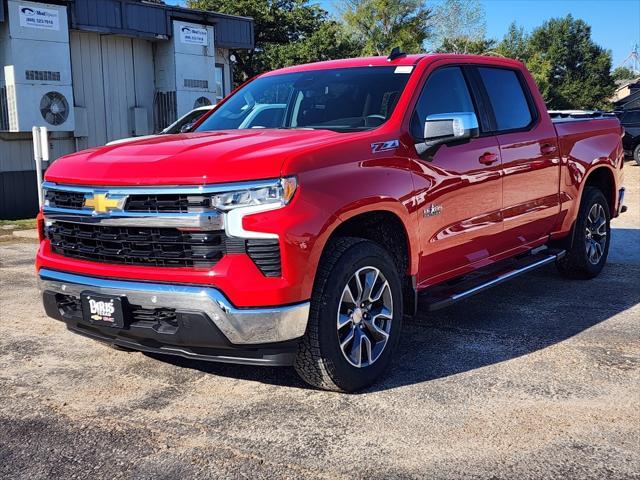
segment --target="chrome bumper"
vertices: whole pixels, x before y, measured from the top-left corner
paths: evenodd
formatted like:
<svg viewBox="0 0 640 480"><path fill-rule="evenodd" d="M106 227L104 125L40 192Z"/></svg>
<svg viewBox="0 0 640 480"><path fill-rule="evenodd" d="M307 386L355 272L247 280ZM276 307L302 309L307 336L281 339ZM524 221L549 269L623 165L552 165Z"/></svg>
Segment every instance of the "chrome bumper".
<svg viewBox="0 0 640 480"><path fill-rule="evenodd" d="M42 268L39 272L39 287L42 292L50 292L79 297L81 292L88 290L97 293L126 297L130 303L145 308L172 308L178 310L200 311L206 314L233 345L248 345L281 342L301 337L305 333L309 312L309 302L279 307L238 309L233 306L220 291L214 288L102 279L66 273Z"/></svg>

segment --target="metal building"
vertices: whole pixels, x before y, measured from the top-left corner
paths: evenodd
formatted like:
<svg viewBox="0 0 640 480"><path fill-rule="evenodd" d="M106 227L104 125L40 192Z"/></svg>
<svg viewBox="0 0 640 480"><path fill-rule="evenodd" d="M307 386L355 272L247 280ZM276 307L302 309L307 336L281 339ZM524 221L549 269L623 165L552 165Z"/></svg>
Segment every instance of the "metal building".
<svg viewBox="0 0 640 480"><path fill-rule="evenodd" d="M216 102L230 91L232 84L230 49L253 48L253 21L247 18L193 10L138 0L53 0L43 3L26 0L0 0L0 66L5 67L0 70L0 220L33 216L37 211L36 173L33 160L31 130L33 126L46 126L50 132L51 160L63 155L125 137L144 135L156 132L196 106Z"/></svg>

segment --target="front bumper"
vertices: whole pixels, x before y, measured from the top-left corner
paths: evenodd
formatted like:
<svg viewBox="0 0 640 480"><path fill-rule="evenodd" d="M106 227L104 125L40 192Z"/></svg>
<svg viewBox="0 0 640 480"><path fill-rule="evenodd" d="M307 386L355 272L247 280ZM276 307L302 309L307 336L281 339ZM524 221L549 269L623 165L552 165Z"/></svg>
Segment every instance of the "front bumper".
<svg viewBox="0 0 640 480"><path fill-rule="evenodd" d="M290 364L297 340L304 334L309 314L309 301L293 305L265 308L235 308L220 291L216 288L114 280L78 275L42 268L39 272L39 285L48 315L66 322L70 330L101 340L135 349L202 359L238 363L265 364ZM123 297L142 316L129 318L124 329L97 326L83 320L78 300L83 291Z"/></svg>

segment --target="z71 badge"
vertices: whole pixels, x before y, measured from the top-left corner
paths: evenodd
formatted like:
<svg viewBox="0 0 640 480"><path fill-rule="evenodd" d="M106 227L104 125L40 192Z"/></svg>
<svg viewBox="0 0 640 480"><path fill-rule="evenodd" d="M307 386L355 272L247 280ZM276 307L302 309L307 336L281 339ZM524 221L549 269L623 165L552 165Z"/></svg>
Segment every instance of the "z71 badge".
<svg viewBox="0 0 640 480"><path fill-rule="evenodd" d="M378 153L392 150L396 149L399 145L399 140L390 140L389 141L372 143L371 148L372 153Z"/></svg>

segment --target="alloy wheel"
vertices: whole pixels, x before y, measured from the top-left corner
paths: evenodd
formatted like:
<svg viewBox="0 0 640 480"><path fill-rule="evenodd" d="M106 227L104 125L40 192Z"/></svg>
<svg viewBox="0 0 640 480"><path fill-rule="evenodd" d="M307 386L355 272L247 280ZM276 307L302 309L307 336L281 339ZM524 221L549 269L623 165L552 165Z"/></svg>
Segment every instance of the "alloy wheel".
<svg viewBox="0 0 640 480"><path fill-rule="evenodd" d="M607 238L607 220L604 208L600 203L595 203L591 208L587 217L585 229L585 239L587 258L591 264L596 265L599 263L605 251Z"/></svg>
<svg viewBox="0 0 640 480"><path fill-rule="evenodd" d="M388 342L393 316L393 302L391 290L389 283L381 271L374 267L363 267L354 273L344 288L340 301L337 318L337 327L338 339L342 353L348 362L354 367L361 368L372 365L381 355Z"/></svg>

